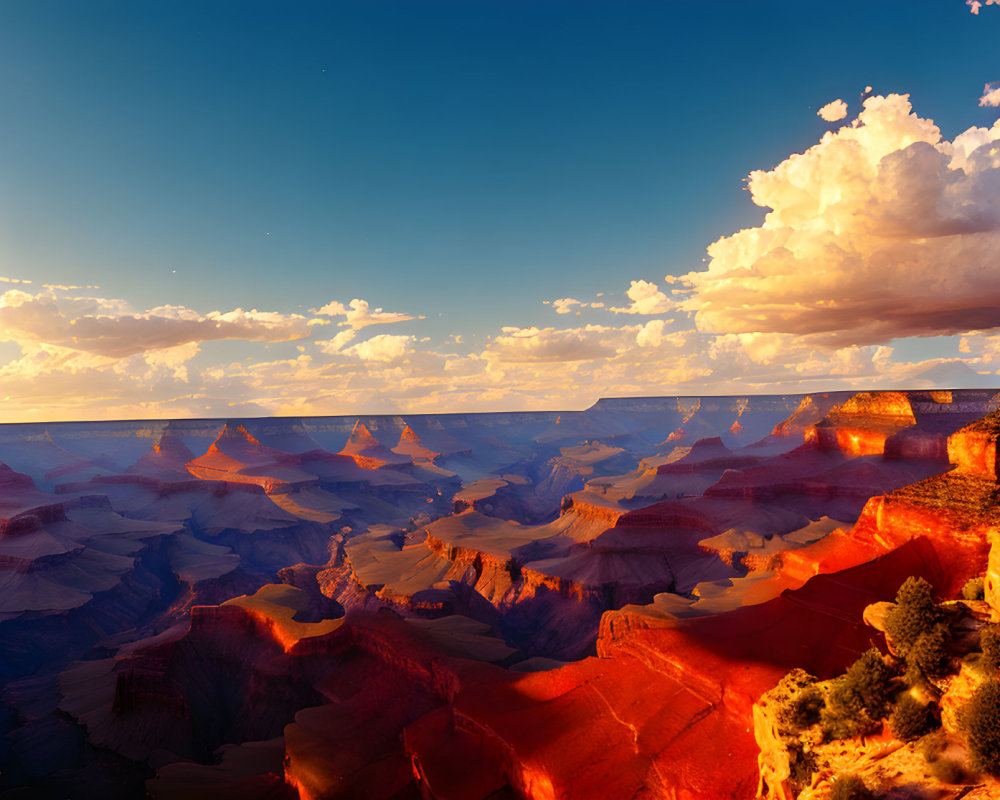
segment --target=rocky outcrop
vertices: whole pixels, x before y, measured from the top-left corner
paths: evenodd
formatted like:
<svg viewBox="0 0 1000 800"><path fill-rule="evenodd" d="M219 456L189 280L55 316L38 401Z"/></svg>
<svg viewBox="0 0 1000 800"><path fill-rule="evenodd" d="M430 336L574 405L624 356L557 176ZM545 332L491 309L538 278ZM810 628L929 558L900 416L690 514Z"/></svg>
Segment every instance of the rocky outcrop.
<svg viewBox="0 0 1000 800"><path fill-rule="evenodd" d="M366 426L358 420L348 440L340 454L352 458L357 465L363 469L372 470L392 465L400 465L412 462L410 455L392 451L386 447L374 437Z"/></svg>

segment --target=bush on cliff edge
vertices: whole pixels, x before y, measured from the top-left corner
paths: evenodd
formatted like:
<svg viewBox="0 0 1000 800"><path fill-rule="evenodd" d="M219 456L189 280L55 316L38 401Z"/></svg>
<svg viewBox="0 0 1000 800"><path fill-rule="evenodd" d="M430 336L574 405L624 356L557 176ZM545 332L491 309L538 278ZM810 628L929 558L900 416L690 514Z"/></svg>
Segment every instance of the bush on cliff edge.
<svg viewBox="0 0 1000 800"><path fill-rule="evenodd" d="M994 773L1000 769L1000 682L988 680L975 691L965 707L963 714L963 725L972 759L973 765L977 770Z"/></svg>

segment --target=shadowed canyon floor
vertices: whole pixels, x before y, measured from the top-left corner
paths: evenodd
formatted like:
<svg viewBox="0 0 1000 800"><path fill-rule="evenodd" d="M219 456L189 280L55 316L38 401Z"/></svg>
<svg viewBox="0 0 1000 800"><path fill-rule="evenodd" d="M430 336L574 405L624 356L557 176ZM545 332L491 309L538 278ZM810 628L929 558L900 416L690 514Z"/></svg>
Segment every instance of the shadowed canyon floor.
<svg viewBox="0 0 1000 800"><path fill-rule="evenodd" d="M750 397L609 399L581 412L6 425L0 433L0 797L159 798L751 798L759 788L752 704L794 666L824 678L837 674L880 638L861 618L867 605L891 598L907 575L924 576L944 598L984 571L997 515L997 426L981 420L1000 407L997 391L964 390Z"/></svg>

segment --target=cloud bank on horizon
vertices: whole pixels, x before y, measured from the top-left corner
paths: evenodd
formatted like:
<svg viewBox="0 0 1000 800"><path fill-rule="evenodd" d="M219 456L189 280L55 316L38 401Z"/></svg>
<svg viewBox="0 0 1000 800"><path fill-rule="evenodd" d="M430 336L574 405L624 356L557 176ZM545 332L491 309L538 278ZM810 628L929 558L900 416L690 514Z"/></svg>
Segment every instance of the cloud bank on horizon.
<svg viewBox="0 0 1000 800"><path fill-rule="evenodd" d="M469 344L456 334L439 343L419 334L423 313L373 308L367 299L331 300L308 313L244 310L202 312L173 304L138 311L125 301L96 295L88 288L17 283L0 296L0 340L19 347L19 354L1 366L5 421L70 419L458 411L581 407L607 395L794 392L851 387L997 384L1000 358L1000 121L944 139L934 122L913 112L908 95L868 96L858 117L824 133L818 143L772 168L751 172L747 185L753 202L767 211L762 224L725 235L709 246L706 268L658 282L635 278L624 291L628 304L567 297L551 300L537 323L483 332L485 342ZM960 357L907 360L897 343L928 336L958 336ZM236 362L211 351L226 339L257 344L257 356ZM818 116L832 124L847 119L847 104L839 99L821 108ZM994 106L995 90L987 86L980 105ZM365 328L377 325L404 332L367 334ZM558 323L585 314L579 325Z"/></svg>

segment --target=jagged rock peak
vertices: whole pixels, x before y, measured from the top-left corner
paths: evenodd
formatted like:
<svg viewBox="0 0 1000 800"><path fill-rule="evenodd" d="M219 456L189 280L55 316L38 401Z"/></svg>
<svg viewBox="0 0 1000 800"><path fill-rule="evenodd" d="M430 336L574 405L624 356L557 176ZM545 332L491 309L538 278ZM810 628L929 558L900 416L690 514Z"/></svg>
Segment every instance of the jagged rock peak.
<svg viewBox="0 0 1000 800"><path fill-rule="evenodd" d="M5 463L0 461L0 486L8 490L15 489L27 489L34 490L36 487L34 481L30 476L15 470Z"/></svg>
<svg viewBox="0 0 1000 800"><path fill-rule="evenodd" d="M185 460L189 460L193 459L194 455L180 436L175 431L169 423L159 434L156 438L152 449L156 453L168 453L186 456Z"/></svg>
<svg viewBox="0 0 1000 800"><path fill-rule="evenodd" d="M216 443L228 440L234 440L247 442L259 446L260 442L252 435L247 431L244 425L229 421L226 423L216 439Z"/></svg>
<svg viewBox="0 0 1000 800"><path fill-rule="evenodd" d="M405 442L420 443L421 441L420 437L412 430L408 424L407 424L401 433L400 438L400 444Z"/></svg>
<svg viewBox="0 0 1000 800"><path fill-rule="evenodd" d="M379 441L375 438L366 426L358 420L355 425L346 445L365 448L370 447L376 447L380 445Z"/></svg>

